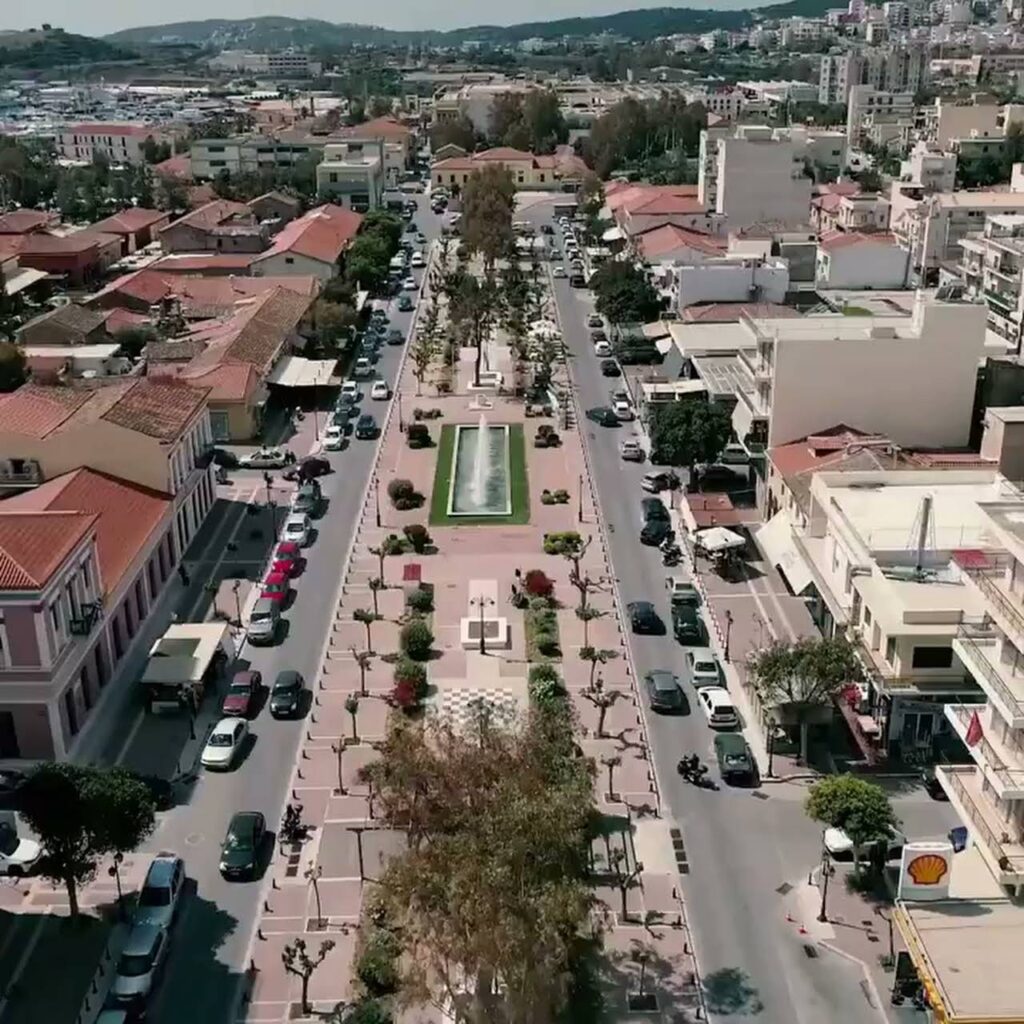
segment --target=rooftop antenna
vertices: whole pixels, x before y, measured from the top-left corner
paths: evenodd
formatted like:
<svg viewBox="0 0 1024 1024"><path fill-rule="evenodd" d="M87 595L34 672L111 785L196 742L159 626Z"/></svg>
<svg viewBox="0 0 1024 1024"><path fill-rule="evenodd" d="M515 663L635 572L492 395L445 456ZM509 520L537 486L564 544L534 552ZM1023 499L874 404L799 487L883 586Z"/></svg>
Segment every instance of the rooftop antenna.
<svg viewBox="0 0 1024 1024"><path fill-rule="evenodd" d="M933 510L933 496L925 495L922 500L912 528L916 533L915 575L919 578L925 576L924 563L924 553L927 548L935 549L936 543Z"/></svg>

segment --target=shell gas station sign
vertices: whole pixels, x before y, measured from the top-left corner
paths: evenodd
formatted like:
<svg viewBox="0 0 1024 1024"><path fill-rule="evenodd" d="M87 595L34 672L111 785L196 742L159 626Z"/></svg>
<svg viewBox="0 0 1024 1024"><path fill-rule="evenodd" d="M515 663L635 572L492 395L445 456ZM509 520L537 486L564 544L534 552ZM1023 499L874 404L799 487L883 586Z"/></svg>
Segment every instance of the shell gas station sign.
<svg viewBox="0 0 1024 1024"><path fill-rule="evenodd" d="M954 851L951 843L947 841L915 842L906 844L903 851L899 881L898 898L907 901L934 901L948 898Z"/></svg>

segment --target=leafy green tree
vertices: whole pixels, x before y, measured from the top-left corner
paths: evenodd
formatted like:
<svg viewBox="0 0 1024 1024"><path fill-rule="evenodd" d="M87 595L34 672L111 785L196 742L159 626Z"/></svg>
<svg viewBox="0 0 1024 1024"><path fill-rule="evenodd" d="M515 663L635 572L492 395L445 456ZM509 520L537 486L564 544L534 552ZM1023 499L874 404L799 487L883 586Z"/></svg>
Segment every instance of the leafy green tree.
<svg viewBox="0 0 1024 1024"><path fill-rule="evenodd" d="M126 327L116 333L114 339L119 347L120 354L135 361L139 358L148 344L159 340L159 335L152 327L140 326L138 327Z"/></svg>
<svg viewBox="0 0 1024 1024"><path fill-rule="evenodd" d="M531 152L543 154L553 152L556 145L564 143L568 137L568 130L560 105L557 93L551 88L529 90L525 97L522 108L522 118L528 139L528 147Z"/></svg>
<svg viewBox="0 0 1024 1024"><path fill-rule="evenodd" d="M408 848L388 862L378 887L404 954L400 961L403 994L417 1001L454 995L456 1017L474 1021L552 1021L566 1002L570 951L588 919L594 896L587 881L587 852L592 816L593 764L573 755L567 713L534 714L518 731L492 728L483 710L475 729L456 731L439 724L397 726L382 745L381 756L362 773L377 794L378 817L388 826L408 833Z"/></svg>
<svg viewBox="0 0 1024 1024"><path fill-rule="evenodd" d="M47 878L66 887L72 918L79 916L78 887L94 878L99 858L108 853L123 853L135 849L153 830L155 824L153 799L145 784L123 769L100 769L63 762L41 764L27 779L20 795L22 815L47 852L41 871Z"/></svg>
<svg viewBox="0 0 1024 1024"><path fill-rule="evenodd" d="M373 96L370 100L368 111L371 118L378 118L388 116L393 113L393 101L391 97L383 96Z"/></svg>
<svg viewBox="0 0 1024 1024"><path fill-rule="evenodd" d="M751 656L748 663L748 671L763 704L769 707L778 707L783 716L791 717L800 729L800 759L806 764L808 753L808 734L811 720L834 701L846 684L860 676L860 668L850 644L842 635L832 638L802 638L793 643L776 641Z"/></svg>
<svg viewBox="0 0 1024 1024"><path fill-rule="evenodd" d="M23 350L11 341L0 342L0 393L5 393L17 390L28 378L27 362Z"/></svg>
<svg viewBox="0 0 1024 1024"><path fill-rule="evenodd" d="M461 269L445 276L443 290L449 304L448 311L451 325L476 348L474 380L479 387L484 342L495 324L501 305L499 286L493 273L485 267L484 277L480 278Z"/></svg>
<svg viewBox="0 0 1024 1024"><path fill-rule="evenodd" d="M402 222L397 216L382 210L373 210L364 215L360 230L361 234L377 235L386 242L389 253L389 259L399 249L402 233Z"/></svg>
<svg viewBox="0 0 1024 1024"><path fill-rule="evenodd" d="M523 119L523 94L515 91L503 91L494 96L489 114L488 129L489 141L495 145L509 145L509 136L514 130L522 125Z"/></svg>
<svg viewBox="0 0 1024 1024"><path fill-rule="evenodd" d="M386 239L376 232L357 235L345 256L345 270L347 279L359 288L377 289L387 281L391 256L389 252Z"/></svg>
<svg viewBox="0 0 1024 1024"><path fill-rule="evenodd" d="M336 350L356 321L356 314L351 306L329 301L320 296L314 304L313 311L318 340L322 349L326 351Z"/></svg>
<svg viewBox="0 0 1024 1024"><path fill-rule="evenodd" d="M466 116L462 115L456 119L436 125L430 131L431 148L434 152L448 145L455 145L470 153L474 151L478 140L476 131L472 122Z"/></svg>
<svg viewBox="0 0 1024 1024"><path fill-rule="evenodd" d="M852 850L856 869L860 869L860 857L865 845L886 837L899 823L888 796L881 786L859 777L847 774L828 777L816 783L810 790L805 805L806 815L826 826L843 830L854 845Z"/></svg>
<svg viewBox="0 0 1024 1024"><path fill-rule="evenodd" d="M657 294L643 270L629 261L609 260L600 266L591 277L590 286L596 295L595 308L613 324L632 323L645 323L656 319L661 311L661 304Z"/></svg>
<svg viewBox="0 0 1024 1024"><path fill-rule="evenodd" d="M717 460L732 434L731 417L722 405L695 400L661 404L651 410L650 429L653 462L660 465L685 466L691 471L698 463L711 463Z"/></svg>
<svg viewBox="0 0 1024 1024"><path fill-rule="evenodd" d="M498 164L490 164L472 173L463 190L461 230L464 243L471 251L480 254L486 268L493 267L497 260L512 251L514 244L512 221L515 197L515 185L510 171Z"/></svg>

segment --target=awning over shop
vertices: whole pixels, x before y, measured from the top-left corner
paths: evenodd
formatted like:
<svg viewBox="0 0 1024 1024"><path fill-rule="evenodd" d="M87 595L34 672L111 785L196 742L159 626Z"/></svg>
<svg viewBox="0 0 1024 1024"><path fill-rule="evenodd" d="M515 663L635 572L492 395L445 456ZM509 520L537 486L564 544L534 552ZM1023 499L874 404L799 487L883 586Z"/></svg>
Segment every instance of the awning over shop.
<svg viewBox="0 0 1024 1024"><path fill-rule="evenodd" d="M620 240L625 237L621 228L617 226L613 226L604 231L601 237L603 242L608 242Z"/></svg>
<svg viewBox="0 0 1024 1024"><path fill-rule="evenodd" d="M797 549L794 541L791 521L785 512L778 512L768 523L762 526L756 535L756 542L764 552L769 561L781 571L795 594L800 595L812 582L811 571L802 555Z"/></svg>
<svg viewBox="0 0 1024 1024"><path fill-rule="evenodd" d="M16 271L4 280L4 292L10 297L49 277L46 271L30 268L24 268Z"/></svg>
<svg viewBox="0 0 1024 1024"><path fill-rule="evenodd" d="M310 387L327 384L330 382L337 360L312 360L297 356L285 356L280 359L268 378L268 383L288 387Z"/></svg>
<svg viewBox="0 0 1024 1024"><path fill-rule="evenodd" d="M710 528L698 531L695 535L695 544L711 555L730 550L737 550L745 547L746 541L741 535L720 526Z"/></svg>

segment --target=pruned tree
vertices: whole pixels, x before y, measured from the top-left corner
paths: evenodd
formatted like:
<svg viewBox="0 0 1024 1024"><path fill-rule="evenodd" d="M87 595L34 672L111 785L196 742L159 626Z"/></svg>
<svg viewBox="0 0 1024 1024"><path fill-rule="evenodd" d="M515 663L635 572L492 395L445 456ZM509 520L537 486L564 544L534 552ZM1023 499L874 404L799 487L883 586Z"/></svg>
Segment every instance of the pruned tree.
<svg viewBox="0 0 1024 1024"><path fill-rule="evenodd" d="M373 624L381 619L381 615L370 609L359 608L353 611L353 620L360 623L364 626L366 634L366 647L368 651L372 653L373 649L372 645L371 628Z"/></svg>
<svg viewBox="0 0 1024 1024"><path fill-rule="evenodd" d="M831 638L802 638L793 643L776 641L751 655L748 662L748 671L762 703L767 707L777 707L783 717L790 717L800 729L800 756L803 763L807 762L809 725L814 716L832 703L845 684L860 677L860 669L851 645L843 636Z"/></svg>
<svg viewBox="0 0 1024 1024"><path fill-rule="evenodd" d="M576 610L577 617L583 622L583 640L584 646L589 646L589 626L590 622L599 618L604 617L607 613L590 605L581 603Z"/></svg>
<svg viewBox="0 0 1024 1024"><path fill-rule="evenodd" d="M437 722L424 727L402 723L381 746L381 757L363 770L376 783L379 821L408 833L409 848L389 861L378 886L395 933L402 943L403 994L416 1001L440 1000L450 1004L457 1019L472 1021L552 1021L566 1003L570 953L593 905L586 851L592 812L592 767L573 753L571 735L560 715L536 713L519 731L494 727L484 720L485 740L474 730L464 734Z"/></svg>
<svg viewBox="0 0 1024 1024"><path fill-rule="evenodd" d="M601 763L607 770L607 777L608 781L607 796L608 800L613 800L615 795L614 786L614 771L621 763L621 756L617 754L601 755Z"/></svg>
<svg viewBox="0 0 1024 1024"><path fill-rule="evenodd" d="M589 662L590 666L589 687L593 691L597 665L602 665L618 657L618 652L610 649L600 649L587 645L579 649L579 655L582 660Z"/></svg>
<svg viewBox="0 0 1024 1024"><path fill-rule="evenodd" d="M311 955L303 938L297 938L284 946L281 955L285 971L299 978L301 983L301 1008L303 1015L310 1013L311 1009L308 998L308 990L310 979L336 944L333 939L322 941L316 954Z"/></svg>
<svg viewBox="0 0 1024 1024"><path fill-rule="evenodd" d="M354 646L350 648L351 653L360 673L360 693L363 697L367 695L366 682L366 674L373 661L373 653L369 650L358 651Z"/></svg>
<svg viewBox="0 0 1024 1024"><path fill-rule="evenodd" d="M359 742L357 727L357 718L360 701L359 695L353 693L346 696L344 703L345 709L351 717L352 737L353 744Z"/></svg>
<svg viewBox="0 0 1024 1024"><path fill-rule="evenodd" d="M855 867L859 871L861 853L866 845L878 840L887 839L890 833L899 823L887 794L882 787L865 779L848 774L828 777L814 784L807 797L805 809L809 817L825 826L843 830L851 841Z"/></svg>
<svg viewBox="0 0 1024 1024"><path fill-rule="evenodd" d="M371 594L373 605L374 614L379 616L379 592L387 587L382 577L372 577L368 582L368 586Z"/></svg>
<svg viewBox="0 0 1024 1024"><path fill-rule="evenodd" d="M583 698L595 706L598 711L598 719L596 729L596 735L597 739L604 738L604 728L607 712L623 695L619 690L606 690L599 676L594 684L582 693Z"/></svg>

